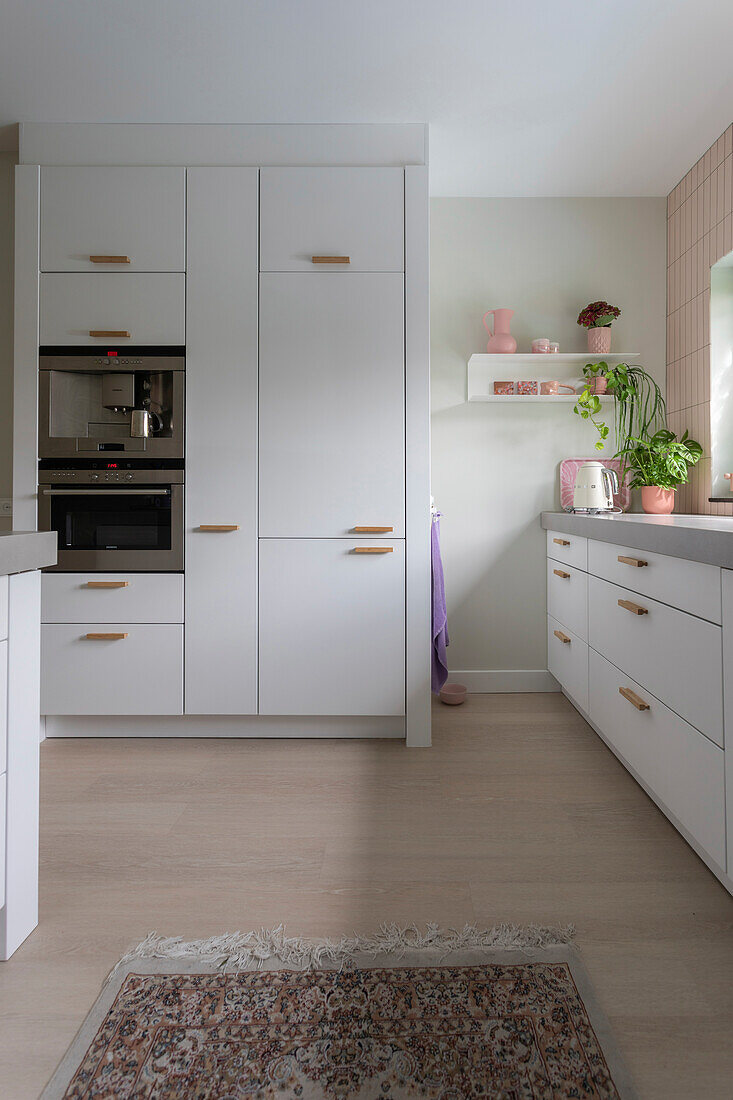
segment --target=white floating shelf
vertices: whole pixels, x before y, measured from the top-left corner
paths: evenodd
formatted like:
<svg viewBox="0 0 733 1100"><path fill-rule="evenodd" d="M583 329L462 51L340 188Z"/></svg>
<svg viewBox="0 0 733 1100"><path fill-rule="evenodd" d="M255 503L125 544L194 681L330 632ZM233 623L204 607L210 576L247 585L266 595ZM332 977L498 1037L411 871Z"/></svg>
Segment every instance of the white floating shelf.
<svg viewBox="0 0 733 1100"><path fill-rule="evenodd" d="M527 404L532 403L549 403L553 404L574 403L577 399L577 395L564 394L558 395L508 395L478 394L469 397L469 401L476 402L517 403ZM611 395L599 395L601 403L610 403L614 400Z"/></svg>
<svg viewBox="0 0 733 1100"><path fill-rule="evenodd" d="M582 367L591 362L606 361L610 366L640 358L638 353L611 353L600 356L574 352L570 353L517 353L509 355L501 354L479 353L472 355L468 361L467 380L467 401L525 402L562 403L574 402L576 398L570 394L526 396L512 395L493 395L493 381L545 380L556 379L562 384L571 385L578 391L583 383ZM605 401L613 400L610 396L601 399Z"/></svg>

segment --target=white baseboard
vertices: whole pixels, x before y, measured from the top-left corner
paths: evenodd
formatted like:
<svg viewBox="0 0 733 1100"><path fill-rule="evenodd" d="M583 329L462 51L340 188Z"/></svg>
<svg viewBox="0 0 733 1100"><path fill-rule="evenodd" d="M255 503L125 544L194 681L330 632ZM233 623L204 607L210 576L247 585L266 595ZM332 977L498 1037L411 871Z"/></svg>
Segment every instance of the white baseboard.
<svg viewBox="0 0 733 1100"><path fill-rule="evenodd" d="M561 690L559 684L547 669L509 670L458 670L450 672L449 681L465 684L469 693L512 693L535 692L557 692Z"/></svg>
<svg viewBox="0 0 733 1100"><path fill-rule="evenodd" d="M137 716L49 716L45 716L45 734L47 738L68 737L84 738L127 737L260 738L405 738L405 718L389 716L303 716Z"/></svg>

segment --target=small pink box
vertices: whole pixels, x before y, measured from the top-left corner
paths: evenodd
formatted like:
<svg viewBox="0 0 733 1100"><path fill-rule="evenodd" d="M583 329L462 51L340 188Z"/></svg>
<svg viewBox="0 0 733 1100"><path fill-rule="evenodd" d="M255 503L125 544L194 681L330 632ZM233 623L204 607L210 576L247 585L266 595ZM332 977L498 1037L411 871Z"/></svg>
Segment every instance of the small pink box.
<svg viewBox="0 0 733 1100"><path fill-rule="evenodd" d="M493 384L493 391L495 395L514 395L514 381L495 381Z"/></svg>
<svg viewBox="0 0 733 1100"><path fill-rule="evenodd" d="M538 382L535 380L524 380L518 382L517 391L519 395L527 396L538 395Z"/></svg>

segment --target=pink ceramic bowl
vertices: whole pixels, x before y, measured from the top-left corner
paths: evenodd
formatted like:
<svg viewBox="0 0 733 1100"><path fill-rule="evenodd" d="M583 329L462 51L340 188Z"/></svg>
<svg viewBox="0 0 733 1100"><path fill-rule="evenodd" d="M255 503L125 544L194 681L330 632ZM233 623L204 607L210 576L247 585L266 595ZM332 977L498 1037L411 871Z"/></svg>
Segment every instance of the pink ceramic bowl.
<svg viewBox="0 0 733 1100"><path fill-rule="evenodd" d="M439 693L439 697L442 702L449 705L459 705L465 702L467 690L464 685L456 683L446 683Z"/></svg>

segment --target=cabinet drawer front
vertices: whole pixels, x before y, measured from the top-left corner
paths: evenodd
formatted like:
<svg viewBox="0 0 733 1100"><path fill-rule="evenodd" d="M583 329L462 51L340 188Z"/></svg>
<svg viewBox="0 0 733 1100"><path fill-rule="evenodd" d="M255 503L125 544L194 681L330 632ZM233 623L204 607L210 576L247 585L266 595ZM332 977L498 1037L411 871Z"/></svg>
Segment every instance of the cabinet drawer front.
<svg viewBox="0 0 733 1100"><path fill-rule="evenodd" d="M712 858L723 868L725 859L724 753L661 702L650 692L591 649L590 654L590 717L621 755ZM648 709L640 710L618 690L632 691Z"/></svg>
<svg viewBox="0 0 733 1100"><path fill-rule="evenodd" d="M99 622L67 625L43 625L41 629L41 713L55 715L92 714L123 715L183 714L183 627L179 625L146 625ZM89 639L87 634L125 634L121 639Z"/></svg>
<svg viewBox="0 0 733 1100"><path fill-rule="evenodd" d="M588 647L585 642L556 620L548 615L548 669L577 704L587 712L588 708Z"/></svg>
<svg viewBox="0 0 733 1100"><path fill-rule="evenodd" d="M722 702L722 631L717 626L591 575L589 579L589 644L697 728L718 744L723 745ZM632 608L619 605L619 599Z"/></svg>
<svg viewBox="0 0 733 1100"><path fill-rule="evenodd" d="M0 576L0 640L8 638L8 605L9 579L7 575L5 576Z"/></svg>
<svg viewBox="0 0 733 1100"><path fill-rule="evenodd" d="M404 171L397 168L267 168L261 170L260 191L260 267L262 271L330 271L346 273L362 271L402 271L404 267ZM347 262L313 262L338 260Z"/></svg>
<svg viewBox="0 0 733 1100"><path fill-rule="evenodd" d="M547 610L549 615L557 620L584 641L588 638L587 628L588 612L588 575L582 571L560 563L552 559L547 560Z"/></svg>
<svg viewBox="0 0 733 1100"><path fill-rule="evenodd" d="M42 623L126 622L131 623L183 623L183 576L179 574L72 573L68 574L43 574L42 579Z"/></svg>
<svg viewBox="0 0 733 1100"><path fill-rule="evenodd" d="M589 539L588 552L588 571L611 582L716 623L721 623L721 570L717 567Z"/></svg>
<svg viewBox="0 0 733 1100"><path fill-rule="evenodd" d="M181 272L185 270L185 168L75 167L42 167L41 172L41 270L51 272L114 271ZM91 258L109 257L110 263L93 262Z"/></svg>
<svg viewBox="0 0 733 1100"><path fill-rule="evenodd" d="M40 279L40 328L42 345L89 345L93 346L180 345L185 344L185 276L176 274L43 274ZM90 331L110 333L129 333L129 336L91 336Z"/></svg>
<svg viewBox="0 0 733 1100"><path fill-rule="evenodd" d="M7 805L7 778L6 774L0 774L0 909L5 905L6 897L6 829Z"/></svg>
<svg viewBox="0 0 733 1100"><path fill-rule="evenodd" d="M397 274L361 274L343 280L327 275L268 274L260 277L259 433L259 467L260 535L266 537L349 537L355 527L377 525L391 528L387 536L404 537L405 484L404 445L404 320L403 277Z"/></svg>
<svg viewBox="0 0 733 1100"><path fill-rule="evenodd" d="M8 641L3 639L0 643L0 773L5 773L7 766L7 708L8 696L7 692L8 686Z"/></svg>
<svg viewBox="0 0 733 1100"><path fill-rule="evenodd" d="M401 541L348 540L260 539L259 663L260 714L404 715L405 711L405 578L404 545ZM391 551L386 553L353 553L356 546Z"/></svg>
<svg viewBox="0 0 733 1100"><path fill-rule="evenodd" d="M570 565L583 570L587 570L587 538L555 531L549 529L546 533L547 539L547 556L557 561L563 561Z"/></svg>

